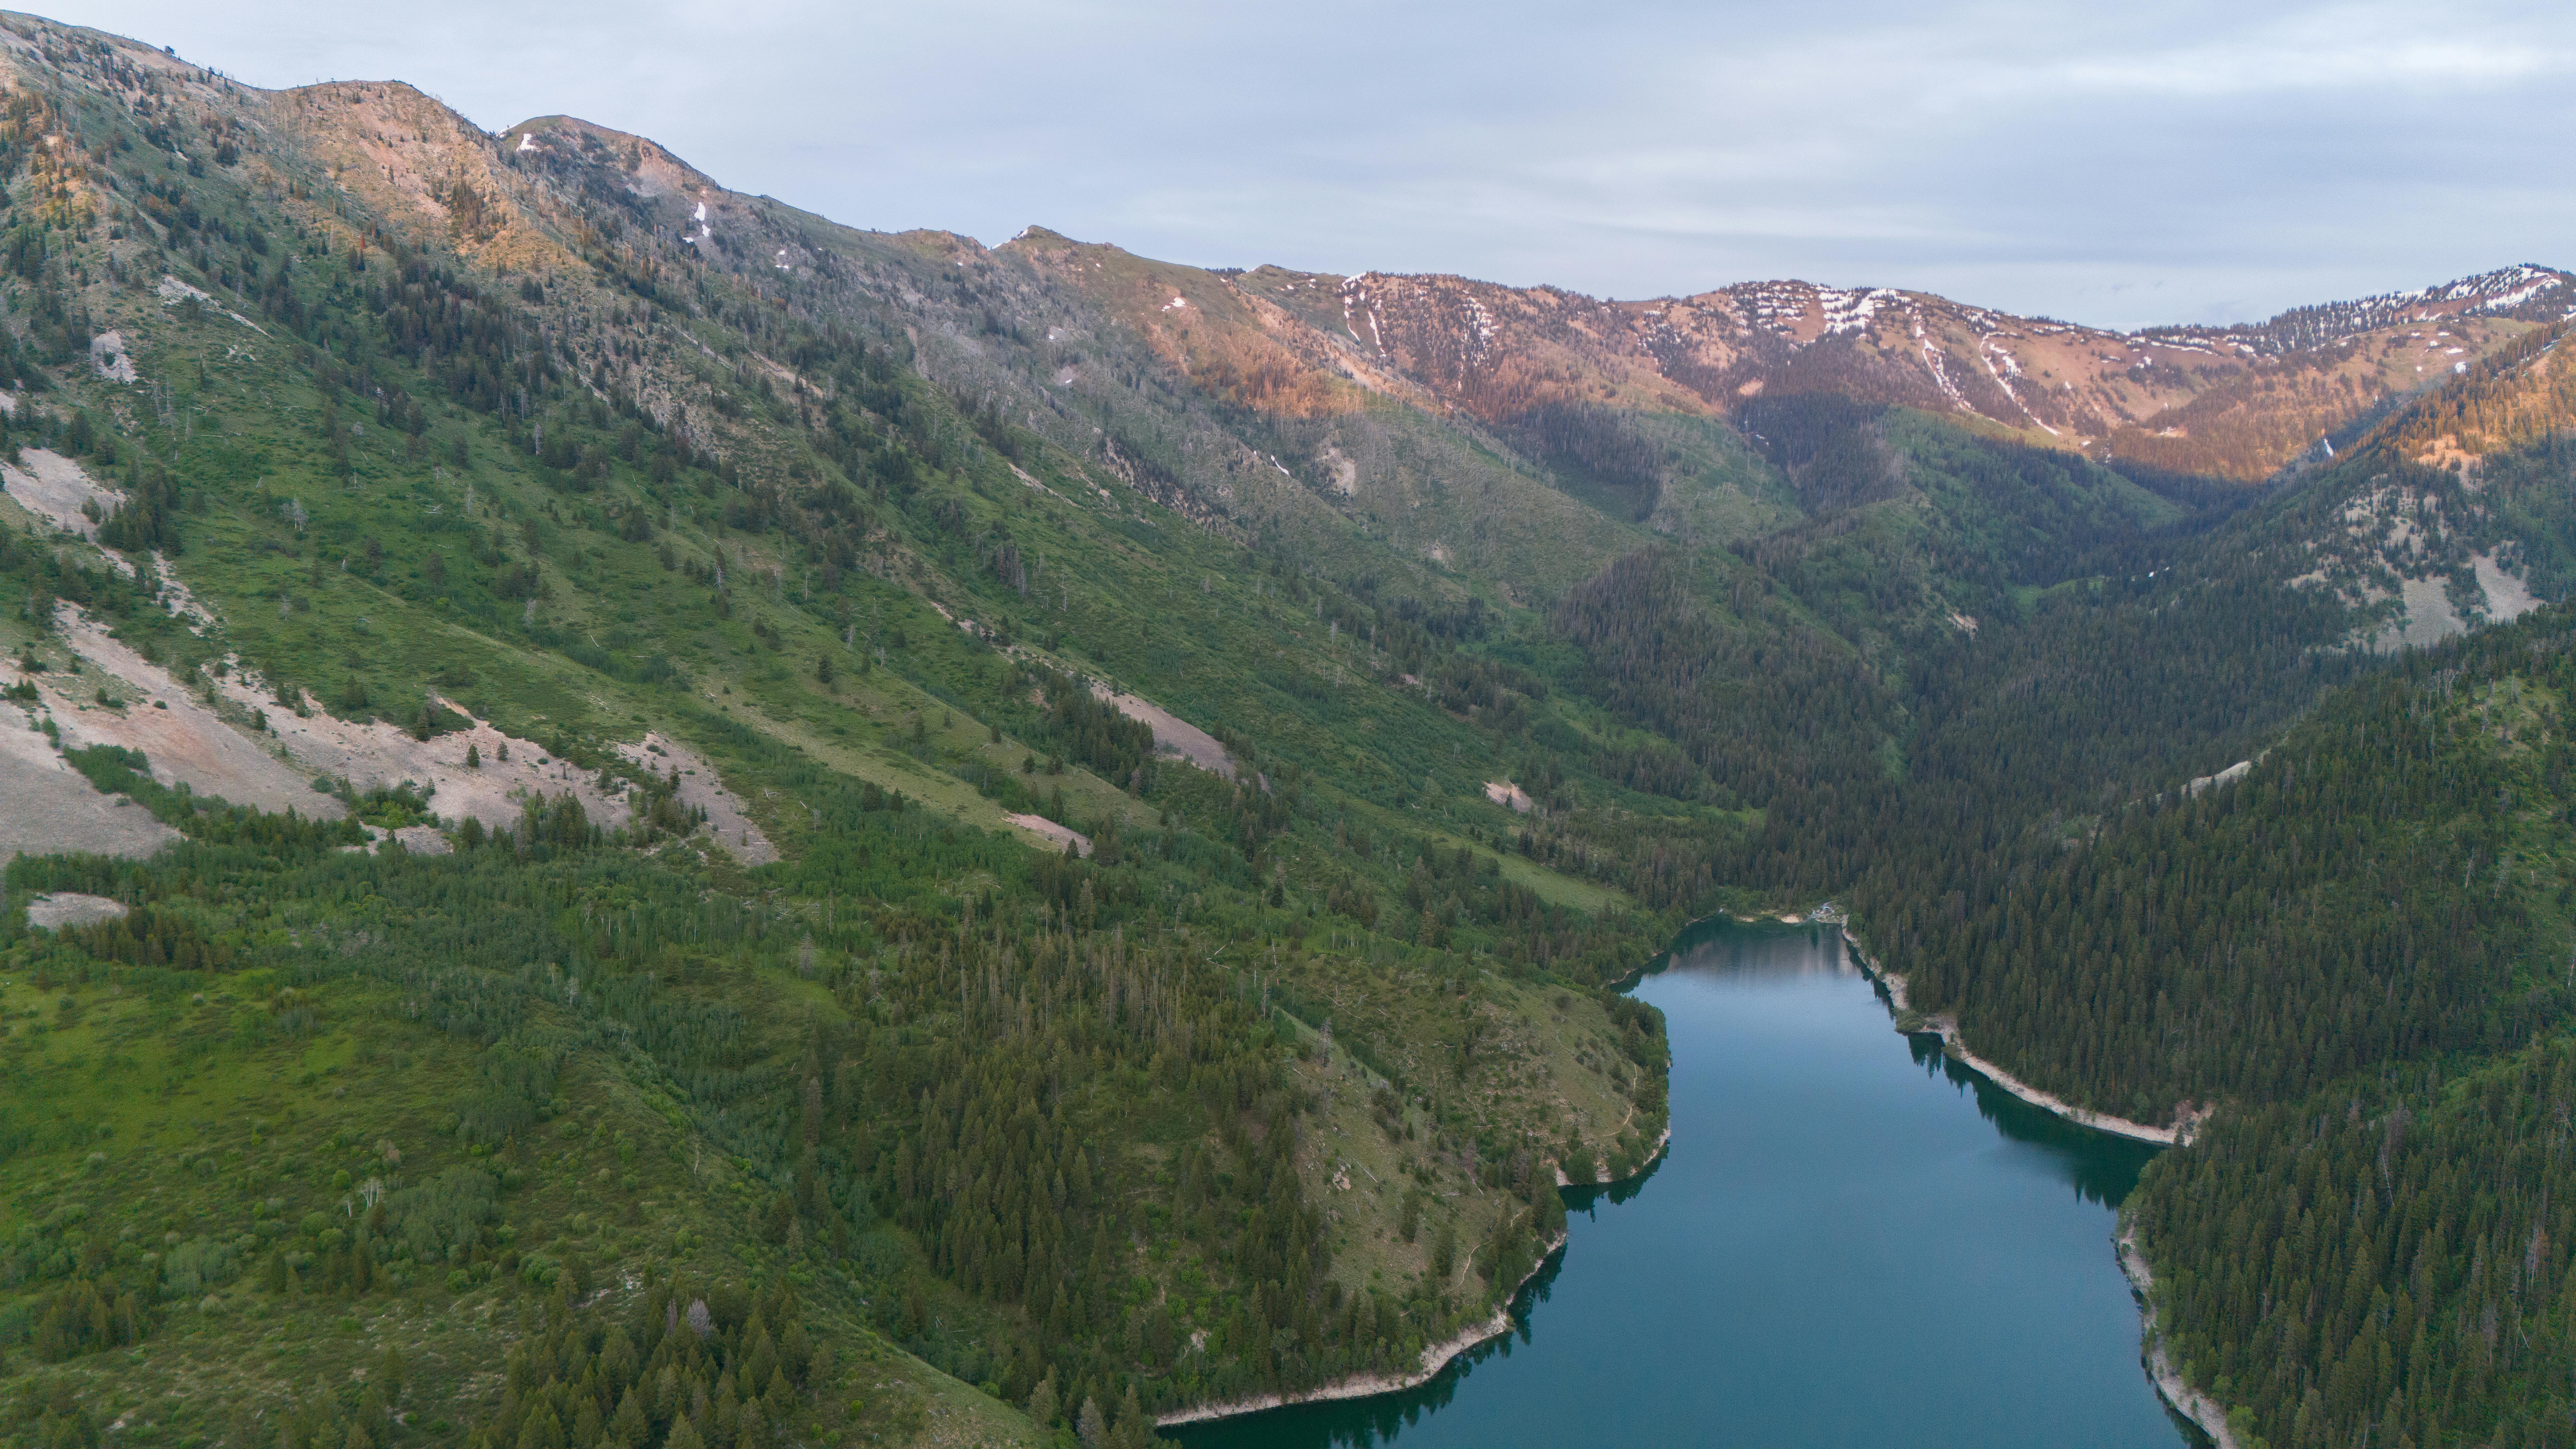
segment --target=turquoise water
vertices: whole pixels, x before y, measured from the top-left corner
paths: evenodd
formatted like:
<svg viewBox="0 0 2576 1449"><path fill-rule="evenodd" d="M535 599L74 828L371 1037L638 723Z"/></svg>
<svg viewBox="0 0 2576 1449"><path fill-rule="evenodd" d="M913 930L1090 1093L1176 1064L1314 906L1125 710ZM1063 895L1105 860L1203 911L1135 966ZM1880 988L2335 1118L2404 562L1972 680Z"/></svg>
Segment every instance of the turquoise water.
<svg viewBox="0 0 2576 1449"><path fill-rule="evenodd" d="M1941 1056L1932 1040L1903 1038L1837 935L1821 929L1720 925L1695 929L1634 991L1665 1011L1673 1041L1671 1153L1651 1174L1613 1189L1573 1194L1570 1242L1516 1303L1516 1331L1464 1356L1436 1380L1406 1394L1290 1408L1174 1432L1193 1449L1591 1445L1956 1446L1960 1449L2177 1446L2192 1434L2162 1407L2140 1363L2138 1313L2111 1251L2114 1211L2154 1149L2073 1127L2014 1099Z"/></svg>

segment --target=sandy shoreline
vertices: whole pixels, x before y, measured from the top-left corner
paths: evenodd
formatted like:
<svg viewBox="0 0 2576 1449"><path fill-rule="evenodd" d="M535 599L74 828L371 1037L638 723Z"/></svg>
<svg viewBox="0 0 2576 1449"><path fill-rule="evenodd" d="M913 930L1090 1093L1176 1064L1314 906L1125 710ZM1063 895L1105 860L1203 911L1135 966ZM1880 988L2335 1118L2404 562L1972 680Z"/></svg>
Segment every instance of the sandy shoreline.
<svg viewBox="0 0 2576 1449"><path fill-rule="evenodd" d="M1417 1372L1398 1375L1375 1374L1355 1376L1287 1395L1265 1394L1223 1403L1198 1406L1157 1417L1158 1428L1244 1415L1292 1405L1362 1398L1409 1389L1433 1379L1460 1354L1511 1329L1510 1303L1522 1288L1554 1259L1569 1239L1562 1232L1549 1243L1533 1266L1489 1318L1423 1351Z"/></svg>
<svg viewBox="0 0 2576 1449"><path fill-rule="evenodd" d="M2158 1331L2156 1307L2152 1296L2153 1276L2138 1242L2135 1225L2123 1214L2119 1233L2115 1241L2115 1255L2140 1304L2145 1359L2158 1393L2174 1410L2200 1427L2219 1449L2240 1449L2231 1432L2224 1408L2184 1379L2169 1359Z"/></svg>
<svg viewBox="0 0 2576 1449"><path fill-rule="evenodd" d="M2160 1127L2078 1107L2054 1095L2023 1082L2005 1069L1965 1048L1955 1017L1926 1017L1927 1028L1941 1035L1945 1051L2017 1098L2077 1124L2116 1135L2168 1146L2188 1141L2193 1120L2186 1118L2182 1128ZM1846 926L1841 932L1855 959L1887 990L1898 1014L1908 1011L1905 978L1882 968Z"/></svg>

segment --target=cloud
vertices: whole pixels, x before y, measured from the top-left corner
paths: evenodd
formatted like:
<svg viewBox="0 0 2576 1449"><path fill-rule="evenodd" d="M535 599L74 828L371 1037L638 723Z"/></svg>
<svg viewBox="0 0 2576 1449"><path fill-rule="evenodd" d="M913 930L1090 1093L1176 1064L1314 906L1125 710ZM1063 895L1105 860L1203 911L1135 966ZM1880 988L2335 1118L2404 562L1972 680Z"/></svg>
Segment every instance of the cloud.
<svg viewBox="0 0 2576 1449"><path fill-rule="evenodd" d="M2493 84L2567 76L2571 53L2562 45L2538 44L2523 27L2471 27L2484 33L2463 33L2459 18L2441 10L2416 9L2401 13L2325 11L2257 28L2244 35L2136 55L2076 57L2037 80L2086 94L2131 94L2193 98L2300 93L2360 92L2383 87L2463 93Z"/></svg>
<svg viewBox="0 0 2576 1449"><path fill-rule="evenodd" d="M1145 253L1207 264L1444 270L1638 297L1775 274L1946 291L1982 303L2115 325L2244 316L2338 295L2421 284L2515 260L2555 261L2576 228L2576 175L2563 142L2576 115L2576 13L2563 6L2183 3L2120 8L2046 0L1828 0L1810 5L1653 3L1574 9L1517 2L1241 7L1011 0L857 9L810 0L537 7L457 0L436 16L287 0L259 5L96 0L66 16L159 42L260 85L395 75L437 93L489 128L556 111L651 135L720 179L865 227L941 226L998 242L1032 220Z"/></svg>

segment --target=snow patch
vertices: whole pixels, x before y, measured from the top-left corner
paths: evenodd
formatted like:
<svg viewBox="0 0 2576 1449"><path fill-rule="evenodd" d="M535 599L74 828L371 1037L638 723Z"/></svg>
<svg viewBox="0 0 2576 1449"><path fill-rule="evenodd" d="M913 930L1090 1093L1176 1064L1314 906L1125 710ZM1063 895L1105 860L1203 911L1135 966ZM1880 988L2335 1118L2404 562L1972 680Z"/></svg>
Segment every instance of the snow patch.
<svg viewBox="0 0 2576 1449"><path fill-rule="evenodd" d="M1823 312L1825 334L1867 331L1872 320L1881 309L1903 302L1902 294L1890 288L1871 288L1859 291L1820 288L1815 294Z"/></svg>

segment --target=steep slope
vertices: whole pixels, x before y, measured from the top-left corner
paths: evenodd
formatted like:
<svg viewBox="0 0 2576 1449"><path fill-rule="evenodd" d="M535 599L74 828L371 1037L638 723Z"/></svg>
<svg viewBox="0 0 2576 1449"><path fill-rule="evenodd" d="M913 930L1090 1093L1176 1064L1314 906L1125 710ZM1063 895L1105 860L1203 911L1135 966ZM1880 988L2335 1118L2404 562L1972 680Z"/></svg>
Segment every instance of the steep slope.
<svg viewBox="0 0 2576 1449"><path fill-rule="evenodd" d="M2563 277L2530 269L2228 332L2101 333L1903 294L1766 284L1647 304L1433 278L1196 271L1033 230L1009 244L859 231L722 186L647 140L552 116L491 136L398 84L257 93L133 42L20 19L0 27L0 277L10 712L30 737L0 769L95 784L79 840L142 857L24 855L9 866L1 1343L19 1422L52 1443L117 1421L213 1442L409 1442L443 1418L491 1441L854 1436L1028 1441L1077 1424L1130 1444L1176 1407L1401 1370L1508 1294L1556 1228L1555 1170L1631 1172L1653 1152L1665 1065L1655 1017L1601 991L1689 914L1841 895L1983 1051L2083 1099L2152 1115L2178 1098L2308 1091L2132 1050L2165 942L2103 980L2012 965L2059 869L2139 802L2256 753L2326 691L2386 666L2371 640L2494 620L2565 585ZM2439 980L2393 1017L2337 976L2295 1004L2340 1013L2318 1071L2370 1062L2380 1028L2493 1049L2524 1008ZM2307 1039L2245 1006L2270 980L2189 984L2235 1046ZM56 931L25 908L35 892L92 897L102 919ZM2260 494L2168 470L2263 477L2334 437Z"/></svg>
<svg viewBox="0 0 2576 1449"><path fill-rule="evenodd" d="M224 1443L481 1436L1032 1438L1098 1419L1124 1444L1170 1407L1404 1368L1508 1294L1554 1230L1556 1164L1637 1169L1661 1129L1656 1018L1600 993L1674 918L1632 909L1659 840L1732 827L1710 804L1639 796L1577 757L1547 806L1569 875L1509 848L1524 818L1490 796L1535 724L1580 741L1599 721L1485 650L1501 629L1484 581L1351 520L1244 439L1215 401L1158 383L1065 398L1043 373L1044 327L1105 328L1034 271L941 235L869 235L717 187L649 143L558 118L487 137L407 87L356 83L266 95L113 37L14 19L5 28L6 337L10 711L43 742L0 768L78 775L183 838L145 859L23 854L7 868L6 1263L0 1321L13 1431L84 1438L119 1420ZM58 931L25 909L36 893L97 897L109 919ZM1342 1200L1344 1135L1358 1160L1419 1191ZM1084 345L1144 384L1148 353L1124 333ZM1573 510L1605 559L1641 533Z"/></svg>
<svg viewBox="0 0 2576 1449"><path fill-rule="evenodd" d="M2142 808L2081 850L2054 891L2076 922L2031 921L2084 966L2070 989L2168 1017L2115 1032L2107 1056L2133 1077L2174 1071L2260 1104L2221 1114L2194 1145L2153 1164L2131 1209L2159 1278L2159 1313L2173 1358L2225 1407L2243 1442L2548 1442L2567 1406L2564 1104L2569 1085L2569 868L2568 619L2555 609L2425 655L2328 703L2232 785ZM2261 1047L2246 1038L2278 1032L2292 1038ZM2153 983L2106 980L2135 970Z"/></svg>
<svg viewBox="0 0 2576 1449"><path fill-rule="evenodd" d="M2563 345L2567 323L2537 329L2366 432L2331 467L2305 469L2257 514L2257 538L2311 565L2292 580L2295 587L2325 592L2360 612L2376 648L2423 645L2487 622L2513 619L2542 602L2566 598L2572 583L2565 432L2576 411L2576 372Z"/></svg>
<svg viewBox="0 0 2576 1449"><path fill-rule="evenodd" d="M2085 1106L2153 1121L2210 1117L2197 1140L2150 1170L2136 1208L2174 1361L2235 1414L2239 1442L2512 1442L2559 1412L2548 1303L2564 1270L2549 1212L2545 1111L2569 1025L2561 609L2531 609L2519 570L2565 546L2570 427L2560 323L2541 329L2397 412L2209 535L2183 542L2156 565L2045 599L2025 624L1964 642L1913 701L1930 727L1908 752L1906 789L1860 800L1797 800L1796 828L1851 847L1815 868L1825 880L1851 870L1860 928L1923 1012L1954 1017L1974 1050Z"/></svg>

